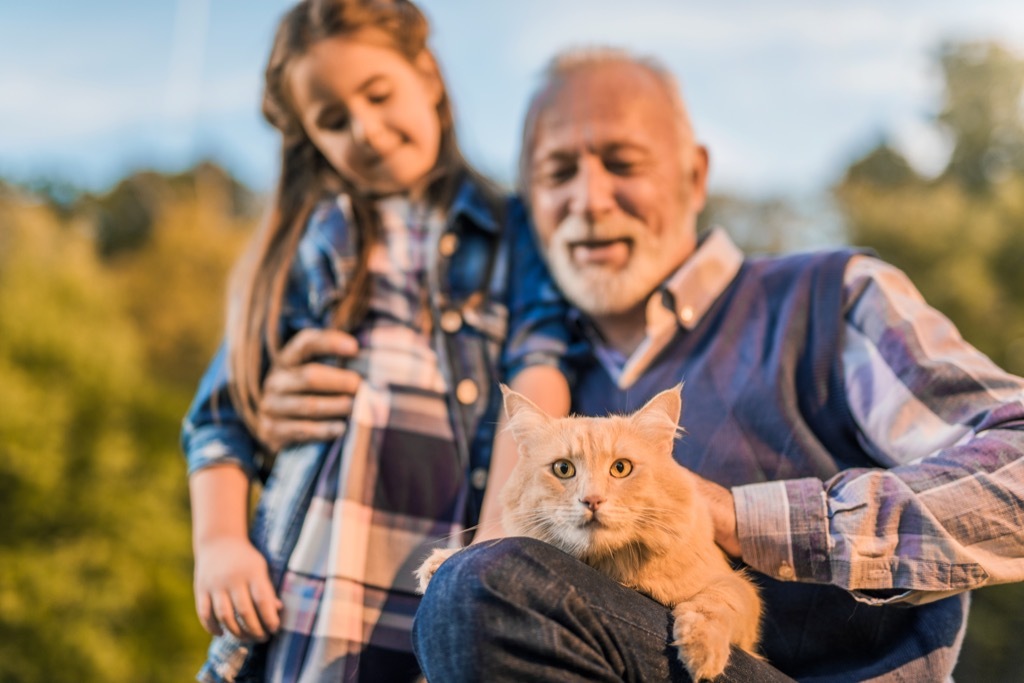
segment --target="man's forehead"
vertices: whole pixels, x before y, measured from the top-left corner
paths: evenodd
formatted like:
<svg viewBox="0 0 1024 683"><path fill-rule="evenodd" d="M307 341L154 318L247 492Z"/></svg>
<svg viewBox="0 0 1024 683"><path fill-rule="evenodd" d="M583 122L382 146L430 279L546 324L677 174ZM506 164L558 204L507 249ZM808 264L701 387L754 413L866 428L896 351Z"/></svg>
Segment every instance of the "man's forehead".
<svg viewBox="0 0 1024 683"><path fill-rule="evenodd" d="M568 143L576 139L594 144L642 145L654 138L674 134L676 122L672 103L663 85L649 72L636 65L615 63L589 66L561 76L545 94L537 125L536 151Z"/></svg>

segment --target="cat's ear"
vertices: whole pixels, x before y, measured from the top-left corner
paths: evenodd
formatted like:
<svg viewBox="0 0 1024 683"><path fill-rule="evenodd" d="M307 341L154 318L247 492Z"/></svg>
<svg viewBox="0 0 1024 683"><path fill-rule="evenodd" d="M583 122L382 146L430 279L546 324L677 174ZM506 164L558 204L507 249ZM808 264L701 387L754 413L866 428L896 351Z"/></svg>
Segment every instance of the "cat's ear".
<svg viewBox="0 0 1024 683"><path fill-rule="evenodd" d="M549 423L551 419L545 412L524 396L513 390L504 384L499 384L504 398L504 405L508 420L508 427L517 443L521 443L531 435L539 435Z"/></svg>
<svg viewBox="0 0 1024 683"><path fill-rule="evenodd" d="M648 401L644 406L633 415L632 419L639 429L645 432L652 438L668 438L673 441L681 430L679 423L682 407L682 382L673 388L661 392Z"/></svg>

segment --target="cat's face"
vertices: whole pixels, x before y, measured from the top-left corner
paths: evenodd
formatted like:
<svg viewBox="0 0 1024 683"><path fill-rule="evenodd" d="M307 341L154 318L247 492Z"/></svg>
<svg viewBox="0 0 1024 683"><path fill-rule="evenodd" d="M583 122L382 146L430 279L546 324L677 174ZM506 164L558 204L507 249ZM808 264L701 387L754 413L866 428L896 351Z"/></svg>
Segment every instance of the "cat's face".
<svg viewBox="0 0 1024 683"><path fill-rule="evenodd" d="M665 478L680 468L672 458L672 447L678 428L681 401L678 388L661 393L633 415L598 418L550 418L523 396L504 389L510 429L519 447L519 459L503 492L505 531L540 538L580 558L606 554L647 535L667 532L666 515L678 515L690 488L665 485Z"/></svg>

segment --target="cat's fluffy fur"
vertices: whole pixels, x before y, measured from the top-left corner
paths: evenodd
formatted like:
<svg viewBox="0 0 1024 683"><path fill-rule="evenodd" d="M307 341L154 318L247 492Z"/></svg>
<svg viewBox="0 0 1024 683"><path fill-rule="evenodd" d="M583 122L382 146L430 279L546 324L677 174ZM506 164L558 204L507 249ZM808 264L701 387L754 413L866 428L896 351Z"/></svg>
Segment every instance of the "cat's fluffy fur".
<svg viewBox="0 0 1024 683"><path fill-rule="evenodd" d="M758 638L761 604L756 588L743 573L734 571L713 539L712 520L696 488L692 474L671 457L681 409L680 385L653 397L643 408L628 416L551 418L522 395L502 387L511 431L519 447L519 458L501 494L504 509L503 524L509 536L527 536L546 541L629 587L646 594L673 609L675 642L682 662L694 679L714 678L726 668L731 643L754 655ZM436 551L417 572L423 587L450 552Z"/></svg>

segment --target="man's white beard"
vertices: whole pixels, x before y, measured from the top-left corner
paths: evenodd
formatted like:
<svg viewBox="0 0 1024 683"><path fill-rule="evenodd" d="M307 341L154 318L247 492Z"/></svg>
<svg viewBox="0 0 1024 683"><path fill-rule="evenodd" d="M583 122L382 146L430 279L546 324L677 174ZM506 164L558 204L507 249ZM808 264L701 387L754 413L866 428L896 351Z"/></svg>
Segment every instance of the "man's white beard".
<svg viewBox="0 0 1024 683"><path fill-rule="evenodd" d="M628 216L592 223L578 216L569 216L557 228L546 250L548 265L557 284L568 299L584 312L593 317L621 314L642 305L667 274L661 261L667 256L658 252L659 241L653 238L641 222ZM581 264L574 260L571 244L586 241L601 241L625 240L628 245L629 255L625 266L620 268L607 264Z"/></svg>

